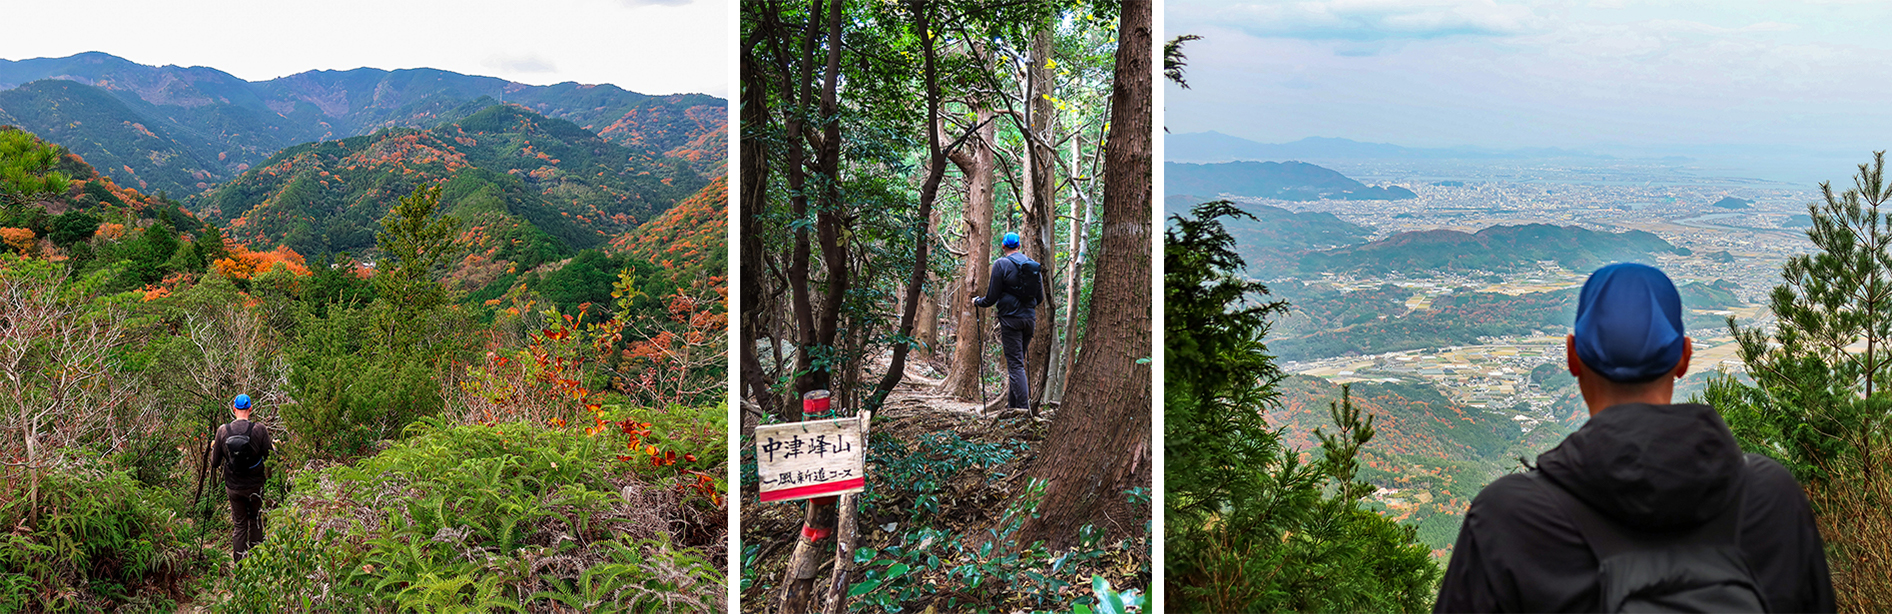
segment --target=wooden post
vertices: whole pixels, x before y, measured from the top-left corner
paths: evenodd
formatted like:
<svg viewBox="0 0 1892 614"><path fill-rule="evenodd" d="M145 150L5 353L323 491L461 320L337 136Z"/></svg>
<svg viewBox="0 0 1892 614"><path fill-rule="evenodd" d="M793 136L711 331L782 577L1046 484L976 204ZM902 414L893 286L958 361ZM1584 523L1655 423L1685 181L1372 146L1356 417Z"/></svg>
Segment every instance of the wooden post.
<svg viewBox="0 0 1892 614"><path fill-rule="evenodd" d="M840 614L846 611L847 593L857 568L853 554L858 546L858 494L852 493L841 496L836 527L836 557L825 601L824 614ZM869 423L872 411L865 411L859 416L862 447L866 447L870 440Z"/></svg>
<svg viewBox="0 0 1892 614"><path fill-rule="evenodd" d="M835 496L809 500L804 523L787 567L787 576L778 600L777 614L800 614L814 611L814 580L819 571L821 550L816 546L834 531L836 520Z"/></svg>

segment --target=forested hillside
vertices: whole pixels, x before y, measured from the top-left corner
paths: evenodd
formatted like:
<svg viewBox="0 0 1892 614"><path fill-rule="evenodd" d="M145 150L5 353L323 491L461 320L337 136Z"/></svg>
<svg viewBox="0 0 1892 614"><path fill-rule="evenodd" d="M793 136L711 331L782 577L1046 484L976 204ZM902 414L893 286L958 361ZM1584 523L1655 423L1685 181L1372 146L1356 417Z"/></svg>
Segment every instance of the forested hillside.
<svg viewBox="0 0 1892 614"><path fill-rule="evenodd" d="M373 246L373 226L386 212L391 199L421 185L442 184L444 208L482 231L472 238L481 248L501 247L501 260L540 259L529 251L593 247L650 219L701 188L707 182L682 161L657 157L609 142L569 122L545 117L520 107L502 104L486 107L457 121L427 130L389 129L367 136L299 145L283 150L202 198L204 216L228 225L232 236L265 244L285 244L304 253L361 252Z"/></svg>
<svg viewBox="0 0 1892 614"><path fill-rule="evenodd" d="M684 163L606 141L577 126L510 105L490 105L434 130L391 129L369 137L297 146L220 193L203 219L181 203L116 183L64 148L12 127L0 128L0 320L0 393L14 401L0 416L0 525L0 611L441 611L722 611L726 533L726 379L725 180L706 181ZM247 394L275 442L262 495L267 536L240 564L232 561L230 509L219 470L208 467L208 440L238 394Z"/></svg>
<svg viewBox="0 0 1892 614"><path fill-rule="evenodd" d="M1678 248L1647 231L1601 232L1574 226L1530 224L1515 226L1494 226L1471 233L1443 229L1400 233L1366 244L1307 254L1301 257L1301 272L1350 272L1375 275L1401 272L1474 271L1502 271L1535 267L1538 261L1553 261L1572 271L1588 271L1608 262L1644 259L1663 253L1686 253L1686 248Z"/></svg>
<svg viewBox="0 0 1892 614"><path fill-rule="evenodd" d="M367 135L386 128L428 129L499 102L517 104L545 116L568 121L611 142L651 156L680 158L704 175L721 174L726 166L726 101L701 94L649 96L606 85L563 84L535 86L432 69L311 71L262 82L249 82L208 67L147 66L100 52L65 57L0 62L0 123L18 125L91 159L111 162L98 170L125 185L180 196L195 194L263 162L281 149L301 143Z"/></svg>

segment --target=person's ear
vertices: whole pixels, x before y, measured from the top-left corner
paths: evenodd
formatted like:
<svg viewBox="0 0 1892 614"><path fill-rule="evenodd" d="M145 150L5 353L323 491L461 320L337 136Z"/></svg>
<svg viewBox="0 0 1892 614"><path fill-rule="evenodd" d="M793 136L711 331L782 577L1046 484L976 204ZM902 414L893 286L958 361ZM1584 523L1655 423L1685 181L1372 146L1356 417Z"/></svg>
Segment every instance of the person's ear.
<svg viewBox="0 0 1892 614"><path fill-rule="evenodd" d="M1580 377L1582 368L1582 364L1574 346L1574 334L1566 334L1566 343L1567 365L1569 373L1574 377Z"/></svg>
<svg viewBox="0 0 1892 614"><path fill-rule="evenodd" d="M1692 338L1684 337L1684 349L1681 357L1672 373L1674 378L1679 379L1686 375L1689 368L1692 356L1692 349L1693 343Z"/></svg>

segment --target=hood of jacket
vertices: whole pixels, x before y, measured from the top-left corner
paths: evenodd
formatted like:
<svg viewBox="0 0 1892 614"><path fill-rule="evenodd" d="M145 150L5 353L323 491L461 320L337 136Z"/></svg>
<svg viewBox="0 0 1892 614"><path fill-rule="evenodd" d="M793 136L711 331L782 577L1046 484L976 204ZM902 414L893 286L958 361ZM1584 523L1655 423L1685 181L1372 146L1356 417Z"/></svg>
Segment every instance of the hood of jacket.
<svg viewBox="0 0 1892 614"><path fill-rule="evenodd" d="M1632 403L1612 406L1598 413L1557 447L1538 456L1538 467L1546 476L1601 513L1629 527L1653 531L1672 530L1697 526L1718 515L1734 502L1745 463L1743 454L1725 422L1713 408L1699 404L1656 405Z"/></svg>

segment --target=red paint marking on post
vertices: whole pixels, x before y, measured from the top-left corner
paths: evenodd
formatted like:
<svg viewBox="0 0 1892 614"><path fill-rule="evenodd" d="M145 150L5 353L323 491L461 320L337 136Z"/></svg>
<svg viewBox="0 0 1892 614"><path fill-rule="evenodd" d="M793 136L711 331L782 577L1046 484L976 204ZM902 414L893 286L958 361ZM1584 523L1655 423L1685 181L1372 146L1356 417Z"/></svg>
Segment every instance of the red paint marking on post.
<svg viewBox="0 0 1892 614"><path fill-rule="evenodd" d="M819 541L831 534L833 530L831 528L827 529L817 528L804 525L802 531L802 535L812 541Z"/></svg>
<svg viewBox="0 0 1892 614"><path fill-rule="evenodd" d="M828 413L831 401L831 393L826 390L814 390L803 395L803 415L819 415Z"/></svg>
<svg viewBox="0 0 1892 614"><path fill-rule="evenodd" d="M776 501L822 494L832 493L864 486L864 478L855 478L850 480L817 484L786 489L760 492L760 500L764 502Z"/></svg>

